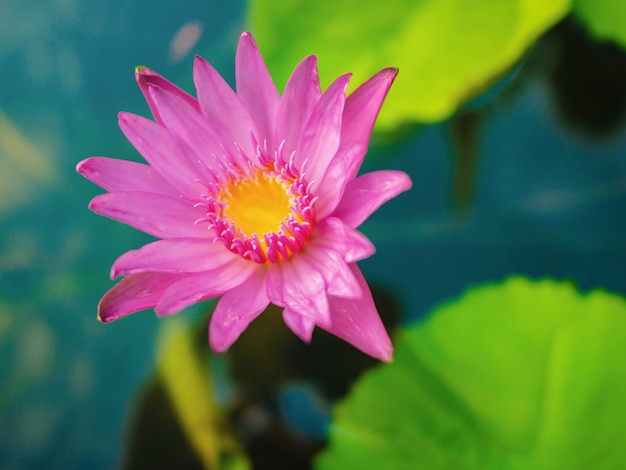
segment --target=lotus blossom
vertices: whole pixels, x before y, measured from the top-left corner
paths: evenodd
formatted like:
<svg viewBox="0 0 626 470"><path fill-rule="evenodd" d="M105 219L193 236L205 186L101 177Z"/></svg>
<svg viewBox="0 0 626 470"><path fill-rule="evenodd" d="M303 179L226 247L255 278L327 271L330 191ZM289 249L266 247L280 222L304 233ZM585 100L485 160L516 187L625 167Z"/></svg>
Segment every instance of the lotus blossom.
<svg viewBox="0 0 626 470"><path fill-rule="evenodd" d="M377 114L398 70L384 68L346 97L350 74L341 75L321 94L315 55L307 57L296 66L280 97L251 34L242 33L236 55L236 91L203 59L196 56L193 71L196 99L150 69L138 67L135 75L155 120L124 112L119 114L119 127L148 164L96 156L78 163L77 171L108 192L92 199L90 209L160 239L120 256L111 267L111 278L124 277L100 299L97 318L106 323L137 311L154 308L158 316L173 314L197 302L221 296L210 319L209 343L216 352L225 352L270 302L283 309L284 323L305 342L309 342L316 325L372 356L389 362L394 350L376 309L368 286L356 263L374 254L375 248L356 228L382 204L412 186L408 175L398 171L377 171L357 176Z"/></svg>

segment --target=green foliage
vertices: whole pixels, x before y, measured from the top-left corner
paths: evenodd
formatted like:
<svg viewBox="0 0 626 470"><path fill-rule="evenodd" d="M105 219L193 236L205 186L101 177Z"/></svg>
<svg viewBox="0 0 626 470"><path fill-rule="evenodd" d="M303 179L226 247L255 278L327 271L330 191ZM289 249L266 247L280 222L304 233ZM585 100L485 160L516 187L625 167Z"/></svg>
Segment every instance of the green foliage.
<svg viewBox="0 0 626 470"><path fill-rule="evenodd" d="M214 398L213 386L207 365L208 348L206 342L204 321L201 341L199 341L197 332L182 321L172 318L163 325L159 339L160 349L157 373L148 383L140 397L130 431L129 446L126 453L123 469L128 470L139 468L178 468L238 470L249 470L251 466L235 437L228 427L225 414Z"/></svg>
<svg viewBox="0 0 626 470"><path fill-rule="evenodd" d="M391 128L406 122L432 122L445 119L455 111L459 105L484 89L517 61L536 38L569 11L570 0L486 0L478 2L458 0L394 0L387 2L366 2L351 0L339 2L298 0L286 2L275 0L252 0L249 4L248 20L276 82L283 86L296 63L309 53L318 55L322 83L326 84L341 73L353 72L353 84L359 84L385 66L399 66L400 75L389 96L378 122L382 127Z"/></svg>
<svg viewBox="0 0 626 470"><path fill-rule="evenodd" d="M626 384L626 302L620 297L600 291L582 295L570 284L546 280L535 282L513 277L501 285L486 286L470 291L457 301L440 307L428 318L403 331L397 345L395 363L377 368L365 375L346 400L336 407L329 448L318 458L317 468L326 470L350 468L422 469L617 469L626 468L626 435L624 431Z"/></svg>
<svg viewBox="0 0 626 470"><path fill-rule="evenodd" d="M584 23L594 36L601 40L611 41L615 42L623 47L626 47L626 3L622 0L574 0L573 5L574 14Z"/></svg>

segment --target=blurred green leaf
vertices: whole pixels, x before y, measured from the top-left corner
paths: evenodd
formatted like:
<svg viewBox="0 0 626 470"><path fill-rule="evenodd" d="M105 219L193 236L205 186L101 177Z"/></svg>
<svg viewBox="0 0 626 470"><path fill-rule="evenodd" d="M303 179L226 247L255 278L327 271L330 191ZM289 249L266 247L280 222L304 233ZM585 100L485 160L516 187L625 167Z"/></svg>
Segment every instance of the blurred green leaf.
<svg viewBox="0 0 626 470"><path fill-rule="evenodd" d="M389 129L406 122L432 122L445 119L455 111L460 104L479 93L514 64L537 37L569 11L570 0L486 0L478 2L463 0L396 0L385 2L365 2L354 0L339 2L302 0L286 2L275 0L251 0L249 4L248 21L274 78L279 86L284 85L295 65L307 54L318 54L321 82L327 84L341 73L353 72L353 88L387 65L399 67L400 73L379 118L379 126Z"/></svg>
<svg viewBox="0 0 626 470"><path fill-rule="evenodd" d="M179 320L172 318L164 323L159 338L159 359L157 372L142 393L131 427L130 442L123 468L128 470L143 468L171 468L195 470L204 469L247 470L251 467L228 424L226 414L216 403L207 363L208 349L205 336L205 323L202 329L202 347L198 347L197 331Z"/></svg>
<svg viewBox="0 0 626 470"><path fill-rule="evenodd" d="M612 41L626 48L626 2L623 0L573 0L573 9L575 16L579 18L587 27L595 37L601 40Z"/></svg>
<svg viewBox="0 0 626 470"><path fill-rule="evenodd" d="M429 318L405 330L397 343L395 363L377 368L365 375L347 399L336 407L329 446L316 463L319 469L369 468L406 469L604 469L626 469L626 401L626 302L620 297L600 291L582 295L570 284L545 280L538 283L514 277L502 284L476 288L456 301L438 308Z"/></svg>
<svg viewBox="0 0 626 470"><path fill-rule="evenodd" d="M212 389L206 365L195 351L193 331L185 327L182 323L170 322L164 328L160 338L162 352L158 370L166 390L176 411L181 424L187 435L190 443L204 464L206 468L218 468L220 438L216 426L219 421L219 411L213 401Z"/></svg>

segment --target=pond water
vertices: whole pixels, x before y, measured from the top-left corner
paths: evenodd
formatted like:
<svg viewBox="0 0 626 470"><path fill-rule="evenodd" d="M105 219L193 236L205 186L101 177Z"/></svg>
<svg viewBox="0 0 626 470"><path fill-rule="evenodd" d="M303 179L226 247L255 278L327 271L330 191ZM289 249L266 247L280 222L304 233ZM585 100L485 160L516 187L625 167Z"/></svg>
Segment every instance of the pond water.
<svg viewBox="0 0 626 470"><path fill-rule="evenodd" d="M152 312L144 312L106 326L96 322L96 306L102 294L113 284L107 273L117 255L146 243L150 237L89 212L87 202L102 191L75 173L74 166L88 155L140 159L117 127L118 110L149 114L133 78L135 65L150 66L191 92L191 65L194 52L206 57L232 84L234 53L238 37L245 26L243 2L182 0L174 8L163 3L114 0L106 2L2 0L0 10L0 285L0 468L8 470L27 468L110 469L120 462L134 398L154 367L155 336L160 324ZM408 172L415 189L386 205L361 228L377 246L377 254L360 265L369 281L390 291L401 301L404 322L419 317L436 304L477 283L500 280L512 273L571 280L584 289L600 286L626 294L626 130L622 124L604 138L584 137L560 120L546 76L539 74L525 81L513 97L480 115L481 136L472 203L462 210L451 202L455 167L449 122L415 129L389 140L377 139L368 157L365 169L392 167ZM485 105L480 101L466 111L470 114Z"/></svg>

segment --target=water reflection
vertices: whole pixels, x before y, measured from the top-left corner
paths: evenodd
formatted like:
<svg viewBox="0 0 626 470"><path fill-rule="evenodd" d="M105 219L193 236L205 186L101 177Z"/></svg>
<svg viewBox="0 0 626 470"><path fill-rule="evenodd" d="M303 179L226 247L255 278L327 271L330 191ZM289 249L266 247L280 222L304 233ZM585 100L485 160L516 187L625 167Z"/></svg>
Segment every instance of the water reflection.
<svg viewBox="0 0 626 470"><path fill-rule="evenodd" d="M41 142L37 142L37 136L27 136L11 122L7 116L0 111L0 166L0 216L14 211L28 202L34 196L32 188L37 188L50 190L54 184L58 184L60 177L58 169L53 165L51 155L42 149L46 148Z"/></svg>

